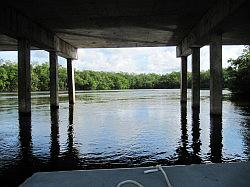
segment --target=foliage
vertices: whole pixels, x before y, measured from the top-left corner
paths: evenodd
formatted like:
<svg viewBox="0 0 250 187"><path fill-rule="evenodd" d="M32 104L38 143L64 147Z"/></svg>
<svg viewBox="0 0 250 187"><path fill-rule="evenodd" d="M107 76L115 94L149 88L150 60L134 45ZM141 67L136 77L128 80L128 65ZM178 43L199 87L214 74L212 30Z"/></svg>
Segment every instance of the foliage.
<svg viewBox="0 0 250 187"><path fill-rule="evenodd" d="M238 94L250 95L250 48L248 47L246 47L243 52L241 56L240 56L236 59L230 59L229 62L232 65L226 70L228 74L227 77L227 82L231 84L226 85L228 86L228 87L233 93Z"/></svg>
<svg viewBox="0 0 250 187"><path fill-rule="evenodd" d="M17 76L18 68L17 64L13 64L13 63L9 61L5 61L5 62L0 64L0 91L17 91Z"/></svg>
<svg viewBox="0 0 250 187"><path fill-rule="evenodd" d="M77 70L75 72L75 82L76 90L101 90L124 89L176 89L180 87L180 72L174 72L163 75L155 74L156 73L144 74L125 73L121 72L117 73L111 72L98 72L86 70L83 71ZM0 91L17 91L17 70L18 72L17 64L9 61L0 60ZM42 64L31 64L31 87L32 91L49 91L49 63L44 63ZM237 88L230 84L228 84L232 81L236 83L239 78L243 78L238 76L237 72L249 74L249 67L247 71L245 68L250 63L243 57L239 57L244 64L239 65L238 61L231 60L233 67L223 70L224 78L224 86L234 90ZM65 67L60 66L58 67L59 77L59 90L67 90L67 71ZM209 89L209 71L201 71L201 89ZM188 86L190 89L191 85L192 74L188 72ZM247 81L243 82L244 86L249 88L249 84L246 85ZM244 78L244 81L247 77L249 82L249 76Z"/></svg>

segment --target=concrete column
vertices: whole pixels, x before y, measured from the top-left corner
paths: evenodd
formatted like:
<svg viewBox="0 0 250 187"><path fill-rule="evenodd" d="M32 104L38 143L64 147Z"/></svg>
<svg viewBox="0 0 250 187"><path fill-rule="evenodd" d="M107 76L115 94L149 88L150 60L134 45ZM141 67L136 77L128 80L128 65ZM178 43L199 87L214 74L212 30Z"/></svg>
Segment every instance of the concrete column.
<svg viewBox="0 0 250 187"><path fill-rule="evenodd" d="M75 85L74 74L74 70L72 62L72 59L67 59L67 75L68 79L67 77L68 83L68 92L69 104L74 104L75 102Z"/></svg>
<svg viewBox="0 0 250 187"><path fill-rule="evenodd" d="M222 113L222 65L222 39L221 35L215 35L211 37L210 50L210 114L215 115L221 115Z"/></svg>
<svg viewBox="0 0 250 187"><path fill-rule="evenodd" d="M192 48L192 107L195 108L199 109L200 107L200 48Z"/></svg>
<svg viewBox="0 0 250 187"><path fill-rule="evenodd" d="M53 109L59 108L59 104L58 87L58 58L56 52L52 51L49 53L50 63L50 104Z"/></svg>
<svg viewBox="0 0 250 187"><path fill-rule="evenodd" d="M23 39L20 39L18 42L18 102L19 114L30 115L31 113L31 83L30 64L30 44L27 40Z"/></svg>
<svg viewBox="0 0 250 187"><path fill-rule="evenodd" d="M186 56L182 56L181 59L181 103L186 103L187 101L187 58Z"/></svg>

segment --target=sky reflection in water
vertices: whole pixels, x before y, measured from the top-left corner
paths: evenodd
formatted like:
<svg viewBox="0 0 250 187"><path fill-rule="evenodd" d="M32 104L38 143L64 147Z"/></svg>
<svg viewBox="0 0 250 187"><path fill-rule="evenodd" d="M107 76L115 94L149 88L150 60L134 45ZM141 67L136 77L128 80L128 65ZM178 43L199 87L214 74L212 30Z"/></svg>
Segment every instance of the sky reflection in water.
<svg viewBox="0 0 250 187"><path fill-rule="evenodd" d="M201 91L201 112L191 110L189 99L187 107L180 106L179 97L179 90L128 90L124 91L109 91L77 92L77 104L72 107L68 106L66 93L61 93L60 102L60 110L50 111L48 92L34 93L32 97L32 117L18 117L17 110L17 94L10 93L0 94L0 177L4 184L19 184L34 172L39 171L67 170L80 169L126 167L155 165L159 163L164 165L238 161L249 160L249 142L250 108L248 104L242 105L223 99L223 117L209 117L209 91ZM19 176L15 181L11 180L13 176ZM227 98L228 92L224 92L224 98Z"/></svg>

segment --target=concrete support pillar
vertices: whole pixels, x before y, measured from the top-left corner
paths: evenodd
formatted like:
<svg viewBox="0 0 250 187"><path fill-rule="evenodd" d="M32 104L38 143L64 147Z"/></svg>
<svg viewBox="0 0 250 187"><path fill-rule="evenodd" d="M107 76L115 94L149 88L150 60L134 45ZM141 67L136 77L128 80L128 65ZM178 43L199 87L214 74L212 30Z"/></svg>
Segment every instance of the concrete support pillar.
<svg viewBox="0 0 250 187"><path fill-rule="evenodd" d="M67 82L68 86L68 92L69 104L74 104L75 102L75 85L74 74L74 70L72 62L72 59L67 59L67 75L68 79L67 77L68 83Z"/></svg>
<svg viewBox="0 0 250 187"><path fill-rule="evenodd" d="M56 52L52 51L49 53L50 63L50 102L51 108L55 109L59 108L59 104L58 87L58 58Z"/></svg>
<svg viewBox="0 0 250 187"><path fill-rule="evenodd" d="M200 107L200 48L192 48L192 107L195 108L199 109Z"/></svg>
<svg viewBox="0 0 250 187"><path fill-rule="evenodd" d="M210 114L215 115L221 115L222 113L222 65L222 39L221 35L215 35L211 37L210 50Z"/></svg>
<svg viewBox="0 0 250 187"><path fill-rule="evenodd" d="M30 64L30 44L27 40L23 39L20 39L18 42L18 102L19 114L30 115L31 113L31 83Z"/></svg>
<svg viewBox="0 0 250 187"><path fill-rule="evenodd" d="M187 58L188 57L184 56L182 57L181 58L181 103L186 103L187 101Z"/></svg>

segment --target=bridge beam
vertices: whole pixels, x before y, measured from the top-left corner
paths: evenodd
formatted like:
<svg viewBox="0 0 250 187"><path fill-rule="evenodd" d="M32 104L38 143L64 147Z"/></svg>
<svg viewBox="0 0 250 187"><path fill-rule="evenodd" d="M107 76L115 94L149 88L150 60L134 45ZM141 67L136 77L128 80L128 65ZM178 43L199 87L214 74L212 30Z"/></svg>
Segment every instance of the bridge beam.
<svg viewBox="0 0 250 187"><path fill-rule="evenodd" d="M202 18L199 23L195 25L189 34L184 38L183 39L177 47L176 52L177 57L186 56L190 55L192 52L191 48L194 47L201 47L209 43L210 42L210 38L213 33L222 32L219 27L222 23L240 7L247 1L245 0L218 0L209 10Z"/></svg>
<svg viewBox="0 0 250 187"><path fill-rule="evenodd" d="M18 39L23 38L29 41L31 46L37 47L37 48L50 51L52 50L57 52L61 56L67 58L77 59L77 50L76 48L60 38L54 33L51 31L34 22L27 17L20 13L12 7L6 6L4 4L0 6L0 31L1 33L18 40Z"/></svg>

